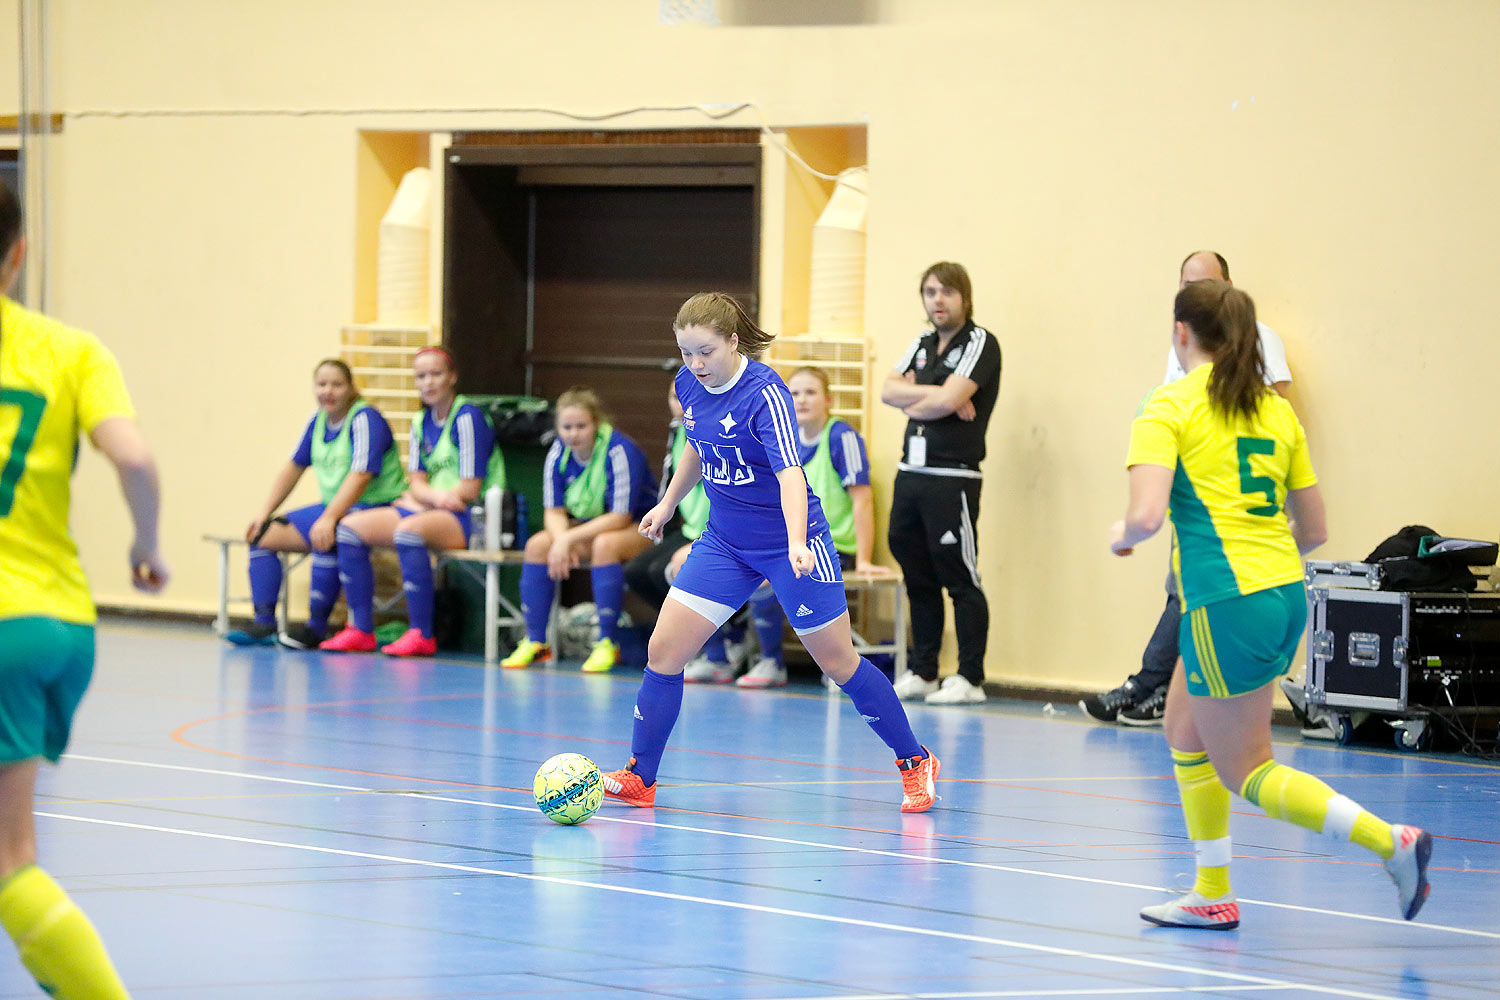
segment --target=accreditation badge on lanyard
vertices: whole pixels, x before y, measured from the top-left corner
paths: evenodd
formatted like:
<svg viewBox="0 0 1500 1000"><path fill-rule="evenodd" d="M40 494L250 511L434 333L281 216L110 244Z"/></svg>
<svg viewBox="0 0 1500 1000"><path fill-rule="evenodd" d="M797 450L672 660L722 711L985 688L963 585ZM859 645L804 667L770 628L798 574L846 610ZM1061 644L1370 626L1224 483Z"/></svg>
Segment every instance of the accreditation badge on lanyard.
<svg viewBox="0 0 1500 1000"><path fill-rule="evenodd" d="M908 440L907 445L907 464L914 467L924 467L926 463L926 439L920 426Z"/></svg>

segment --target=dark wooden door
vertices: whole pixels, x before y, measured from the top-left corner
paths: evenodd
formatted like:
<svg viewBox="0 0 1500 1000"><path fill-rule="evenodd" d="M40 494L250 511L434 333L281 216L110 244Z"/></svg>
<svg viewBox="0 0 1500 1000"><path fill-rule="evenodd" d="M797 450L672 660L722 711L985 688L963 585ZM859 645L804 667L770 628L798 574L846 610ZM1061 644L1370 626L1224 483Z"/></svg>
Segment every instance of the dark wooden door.
<svg viewBox="0 0 1500 1000"><path fill-rule="evenodd" d="M728 291L755 313L754 204L750 189L731 187L568 187L533 188L535 231L531 350L531 392L551 399L575 384L588 386L598 393L617 425L635 439L659 463L664 448L668 384L679 358L670 325L679 305L693 293L708 290Z"/></svg>

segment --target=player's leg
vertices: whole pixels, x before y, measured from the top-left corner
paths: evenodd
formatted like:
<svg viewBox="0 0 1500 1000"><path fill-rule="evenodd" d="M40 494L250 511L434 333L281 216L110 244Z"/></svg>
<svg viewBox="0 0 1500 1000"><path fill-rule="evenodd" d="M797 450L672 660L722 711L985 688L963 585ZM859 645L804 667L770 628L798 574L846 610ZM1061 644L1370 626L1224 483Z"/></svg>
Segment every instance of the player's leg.
<svg viewBox="0 0 1500 1000"><path fill-rule="evenodd" d="M648 643L648 661L634 707L631 760L625 768L603 775L606 795L643 808L654 804L658 766L681 707L684 666L707 638L730 618L758 583L761 576L709 532L696 542L676 578Z"/></svg>
<svg viewBox="0 0 1500 1000"><path fill-rule="evenodd" d="M1182 637L1184 669L1194 723L1208 755L1226 784L1270 815L1337 840L1353 842L1380 856L1397 887L1403 918L1412 919L1425 901L1428 890L1426 871L1431 849L1431 836L1417 827L1393 826L1313 776L1276 762L1271 754L1270 723L1275 679L1284 673L1295 651L1307 618L1303 586L1298 583L1195 609L1185 616Z"/></svg>
<svg viewBox="0 0 1500 1000"><path fill-rule="evenodd" d="M459 550L466 547L470 524L469 513L437 509L413 514L401 520L394 533L393 538L400 563L409 624L408 631L394 642L382 647L381 652L394 656L429 656L436 652L433 624L435 596L431 551Z"/></svg>
<svg viewBox="0 0 1500 1000"><path fill-rule="evenodd" d="M903 812L922 812L932 807L940 762L917 742L901 702L887 676L854 649L840 564L830 534L826 530L807 543L817 559L814 571L798 578L782 552L756 565L765 572L795 631L824 674L838 684L873 731L894 752L903 780Z"/></svg>
<svg viewBox="0 0 1500 1000"><path fill-rule="evenodd" d="M520 592L526 636L511 654L501 661L502 668L511 669L523 669L534 663L551 659L551 649L547 644L547 631L557 586L548 574L548 555L553 543L553 535L544 528L529 537L524 550L525 561L521 571Z"/></svg>
<svg viewBox="0 0 1500 1000"><path fill-rule="evenodd" d="M1145 920L1164 926L1184 926L1228 930L1238 926L1239 910L1231 889L1229 870L1233 847L1229 832L1230 794L1209 758L1195 724L1183 668L1179 665L1169 680L1163 724L1172 759L1187 831L1195 846L1196 873L1191 892L1166 903L1145 907L1140 913Z"/></svg>
<svg viewBox="0 0 1500 1000"><path fill-rule="evenodd" d="M273 521L257 542L249 546L248 573L254 617L248 628L231 631L225 638L235 645L270 645L276 640L276 610L283 582L283 568L279 552L309 552L306 540L289 521L290 513Z"/></svg>
<svg viewBox="0 0 1500 1000"><path fill-rule="evenodd" d="M33 816L35 780L41 756L56 760L65 749L72 718L92 671L94 639L92 627L42 618L22 618L0 622L0 761L0 817L0 923L16 944L21 960L47 994L70 1000L116 1000L128 997L94 927L68 896L37 864Z"/></svg>
<svg viewBox="0 0 1500 1000"><path fill-rule="evenodd" d="M896 475L889 516L888 545L902 571L910 612L907 619L911 633L911 650L908 675L896 679L898 694L904 698L918 698L937 690L938 659L943 635L944 611L941 586L933 562L932 548L937 536L930 537L924 510L926 480L937 478L903 471Z"/></svg>
<svg viewBox="0 0 1500 1000"><path fill-rule="evenodd" d="M314 504L288 512L286 516L289 526L297 532L301 542L300 551L310 552L309 612L306 626L289 626L282 638L283 644L296 648L313 648L324 639L328 617L339 596L340 584L337 547L327 552L313 551L310 535L311 529L327 508L322 504Z"/></svg>
<svg viewBox="0 0 1500 1000"><path fill-rule="evenodd" d="M617 640L618 621L625 594L625 571L622 565L652 546L651 540L642 536L634 526L603 532L593 538L590 549L591 583L600 629L600 638L580 668L586 672L607 672L619 661L619 646Z"/></svg>
<svg viewBox="0 0 1500 1000"><path fill-rule="evenodd" d="M984 702L984 669L989 623L988 603L981 587L977 559L977 525L981 482L977 479L950 477L928 477L938 480L927 487L929 502L925 505L932 564L938 580L947 591L952 602L958 656L957 673L943 681L942 689L925 697L928 702L952 704Z"/></svg>
<svg viewBox="0 0 1500 1000"><path fill-rule="evenodd" d="M782 638L787 619L775 592L769 581L763 581L750 598L748 605L761 650L760 656L746 674L736 679L737 686L753 689L784 686L788 680L782 652Z"/></svg>
<svg viewBox="0 0 1500 1000"><path fill-rule="evenodd" d="M382 506L346 514L337 527L337 550L340 578L349 612L349 621L341 632L319 645L321 649L335 651L373 651L376 647L374 632L374 575L370 552L371 547L393 545L395 530L402 517L403 509L395 506Z"/></svg>

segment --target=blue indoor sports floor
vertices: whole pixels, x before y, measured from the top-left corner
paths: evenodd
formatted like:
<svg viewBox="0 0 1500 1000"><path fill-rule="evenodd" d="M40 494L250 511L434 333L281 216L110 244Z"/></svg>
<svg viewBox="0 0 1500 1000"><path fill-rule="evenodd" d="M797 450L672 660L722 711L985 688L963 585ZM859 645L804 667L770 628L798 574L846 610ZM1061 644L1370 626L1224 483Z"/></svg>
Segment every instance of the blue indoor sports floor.
<svg viewBox="0 0 1500 1000"><path fill-rule="evenodd" d="M1236 798L1234 871L1243 924L1232 933L1149 928L1135 914L1191 873L1192 860L1160 731L1094 726L1071 705L1051 712L1029 702L909 710L918 736L942 757L941 802L930 814L903 816L891 757L845 699L808 684L772 692L689 686L654 811L608 804L582 827L558 827L536 811L529 785L538 763L559 751L582 751L610 770L627 759L636 672L582 676L573 664L504 672L471 659L395 661L375 656L229 648L203 628L103 625L97 671L66 759L43 774L37 808L43 863L91 915L136 998L376 1000L529 996L738 1000L1139 996L1476 998L1500 995L1500 768L1472 758L1338 747L1277 730L1277 757L1313 772L1384 817L1426 825L1436 836L1430 901L1414 925L1398 919L1394 889L1372 857L1269 819ZM11 952L0 957L0 997L40 995Z"/></svg>

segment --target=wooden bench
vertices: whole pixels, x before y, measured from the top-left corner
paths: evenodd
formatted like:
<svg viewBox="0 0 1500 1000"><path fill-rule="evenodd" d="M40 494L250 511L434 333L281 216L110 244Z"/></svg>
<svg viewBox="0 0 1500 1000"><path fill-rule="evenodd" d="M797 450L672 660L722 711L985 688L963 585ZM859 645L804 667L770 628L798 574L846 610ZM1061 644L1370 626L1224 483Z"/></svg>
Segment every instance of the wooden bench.
<svg viewBox="0 0 1500 1000"><path fill-rule="evenodd" d="M894 655L895 677L900 677L907 669L906 603L903 577L899 570L888 574L862 573L850 571L843 574L846 591L852 596L879 598L888 595L892 604L892 638L887 642L874 642L862 635L858 628L868 628L865 622L869 610L867 601L860 600L862 613L856 622L854 602L850 603L851 621L851 633L856 651L863 655L886 653Z"/></svg>

